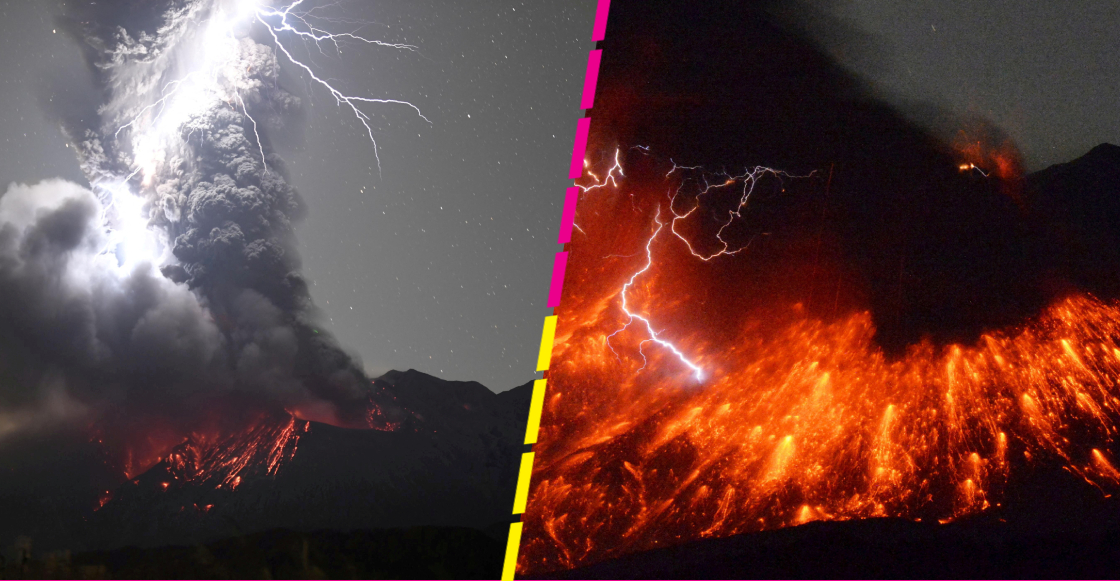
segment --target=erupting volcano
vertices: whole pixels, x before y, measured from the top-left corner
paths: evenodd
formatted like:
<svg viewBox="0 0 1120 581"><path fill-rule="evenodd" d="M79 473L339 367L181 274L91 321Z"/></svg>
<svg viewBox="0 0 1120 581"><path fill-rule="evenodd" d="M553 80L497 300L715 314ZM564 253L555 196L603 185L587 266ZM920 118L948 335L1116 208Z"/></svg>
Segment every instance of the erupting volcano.
<svg viewBox="0 0 1120 581"><path fill-rule="evenodd" d="M353 118L353 130L365 137L370 170L381 169L375 137L392 118L381 116L398 110L422 127L429 120L409 101L342 92L339 81L319 72L313 55L354 50L411 54L417 47L363 36L363 23L344 17L344 7L260 0L168 0L136 3L58 3L58 30L70 33L87 60L90 86L81 95L48 104L89 184L55 180L11 186L0 198L0 492L0 551L21 534L35 539L39 549L80 549L206 541L274 527L347 529L428 524L484 528L504 516L512 484L522 390L501 398L474 382L465 388L421 374L392 372L374 380L327 330L302 273L293 229L307 209L272 141L298 113L302 101L284 87L303 82Z"/></svg>
<svg viewBox="0 0 1120 581"><path fill-rule="evenodd" d="M770 569L703 568L720 558L713 544L702 550L700 541L827 521L900 518L929 527L983 517L1013 518L1008 507L1037 475L1064 473L1101 502L1120 488L1120 294L1116 285L1120 148L1104 144L1074 162L1027 175L1015 144L985 121L937 114L941 127L924 127L882 101L793 26L778 5L759 2L662 12L619 18L604 44L596 108L573 234L528 502L518 573L536 575L610 562L572 575L783 575ZM645 561L667 568L605 568ZM696 29L678 27L679 13L688 13ZM620 557L673 545L676 551ZM809 576L831 575L820 562Z"/></svg>
<svg viewBox="0 0 1120 581"><path fill-rule="evenodd" d="M828 178L794 178L775 172L691 176L672 165L661 187L620 178L620 184L585 190L576 220L585 236L575 242L550 376L550 393L527 521L536 533L525 547L522 566L530 570L574 567L615 555L698 538L722 536L824 520L894 516L945 522L998 505L1011 478L1035 465L1056 462L1105 492L1114 492L1120 481L1113 451L1120 413L1120 303L1079 292L1060 298L1022 325L985 333L968 344L920 342L894 358L877 346L871 314L851 307L851 293L838 285L838 267L817 263L819 231L783 233L767 227L767 214L818 216ZM628 331L632 316L641 316L672 349L654 344L647 330ZM796 263L798 243L809 260ZM690 372L692 364L704 372L699 382ZM631 224L619 231L618 212ZM709 223L687 227L699 215Z"/></svg>

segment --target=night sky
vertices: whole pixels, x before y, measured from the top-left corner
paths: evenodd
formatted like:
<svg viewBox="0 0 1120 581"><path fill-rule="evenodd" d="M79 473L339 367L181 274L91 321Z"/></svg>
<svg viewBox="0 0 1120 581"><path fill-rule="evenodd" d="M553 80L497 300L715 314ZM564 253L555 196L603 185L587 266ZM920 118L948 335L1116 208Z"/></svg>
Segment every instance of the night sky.
<svg viewBox="0 0 1120 581"><path fill-rule="evenodd" d="M562 201L583 76L594 18L594 0L575 2L341 2L330 15L373 23L362 30L370 37L418 46L418 53L344 45L341 57L329 47L313 57L321 72L351 94L407 100L417 105L433 124L428 125L405 106L370 106L383 169L380 177L365 130L328 95L289 70L285 85L304 100L304 118L292 131L272 136L310 210L297 232L305 272L315 300L343 347L359 355L369 374L411 367L446 379L477 380L499 392L532 379ZM42 100L63 100L88 85L86 69L74 41L55 29L49 2L6 2L0 10L0 51L10 57L0 62L0 101L6 108L0 123L0 183L29 182L56 177L86 183L64 138L43 112Z"/></svg>
<svg viewBox="0 0 1120 581"><path fill-rule="evenodd" d="M839 19L838 23L818 22L817 36L840 62L870 80L895 105L918 101L950 109L954 113L982 115L998 126L1014 140L1024 155L1027 169L1032 171L1076 158L1102 142L1120 143L1120 102L1115 89L1120 86L1120 68L1116 58L1120 45L1116 32L1120 24L1120 4L1105 0L1077 0L1066 2L1039 2L1028 0L968 1L960 0L896 2L890 0L830 1L826 12ZM837 33L845 27L855 34Z"/></svg>

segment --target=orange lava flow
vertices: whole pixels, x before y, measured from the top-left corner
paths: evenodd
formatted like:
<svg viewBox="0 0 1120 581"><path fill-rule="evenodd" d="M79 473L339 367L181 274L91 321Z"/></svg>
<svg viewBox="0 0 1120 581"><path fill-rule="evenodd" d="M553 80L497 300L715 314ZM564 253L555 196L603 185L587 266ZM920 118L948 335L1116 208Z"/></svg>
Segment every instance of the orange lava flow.
<svg viewBox="0 0 1120 581"><path fill-rule="evenodd" d="M267 417L242 432L215 437L195 433L183 444L168 454L166 458L171 474L181 482L214 482L216 488L236 489L244 477L254 474L275 475L284 463L290 460L296 453L300 436L308 430L309 422L297 420L293 415L281 420L275 420Z"/></svg>
<svg viewBox="0 0 1120 581"><path fill-rule="evenodd" d="M246 475L274 475L295 455L300 437L309 431L312 420L350 429L370 429L392 431L400 428L400 421L391 421L374 396L393 397L383 387L370 394L354 418L341 419L333 405L325 402L313 401L287 409L253 410L217 400L203 413L179 425L160 421L159 416L130 418L133 423L127 437L106 440L104 427L91 426L91 440L105 447L109 465L119 468L125 480L133 480L163 462L172 472L177 482L210 483L219 488L235 489ZM99 500L99 508L108 500ZM120 449L115 459L113 452Z"/></svg>
<svg viewBox="0 0 1120 581"><path fill-rule="evenodd" d="M1043 459L1056 462L1102 488L1120 485L1120 470L1110 452L1120 417L1120 305L1081 294L1062 299L1019 328L987 333L974 344L941 346L921 342L900 357L888 358L875 343L871 314L859 309L825 320L790 301L761 316L729 312L726 324L715 330L679 314L704 297L689 294L680 278L708 271L657 270L689 250L668 236L652 246L655 262L629 299L650 316L659 332L705 369L705 381L697 382L675 357L636 334L611 335L625 323L619 309L621 284L643 264L644 255L635 255L651 231L652 208L633 212L624 186L586 192L581 199L571 256L551 366L518 567L522 574L577 567L620 555L689 540L784 527L812 521L892 516L946 521L998 505L1010 476Z"/></svg>

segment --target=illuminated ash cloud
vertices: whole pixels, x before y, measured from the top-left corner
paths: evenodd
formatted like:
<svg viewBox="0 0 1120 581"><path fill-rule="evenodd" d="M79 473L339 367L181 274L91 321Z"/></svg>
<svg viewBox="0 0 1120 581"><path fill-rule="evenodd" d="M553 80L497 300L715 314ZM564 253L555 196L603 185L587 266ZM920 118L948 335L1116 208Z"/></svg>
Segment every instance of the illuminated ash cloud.
<svg viewBox="0 0 1120 581"><path fill-rule="evenodd" d="M385 45L376 50L409 50L345 33L336 38L315 27L299 1L279 8L250 0L175 0L160 3L63 6L65 26L80 40L99 92L87 106L54 112L73 142L90 188L58 180L32 185L13 185L0 199L0 313L5 323L0 331L0 436L62 418L97 418L108 409L117 417L156 415L185 431L214 401L293 411L306 418L372 427L370 417L392 422L395 406L375 404L360 364L316 325L316 312L300 269L292 227L306 211L267 135L300 108L300 100L281 88L279 56L310 72L282 42L361 42ZM357 106L410 105L402 101L348 97L310 73L313 81L352 109L367 130L371 119ZM128 432L132 419L114 428Z"/></svg>
<svg viewBox="0 0 1120 581"><path fill-rule="evenodd" d="M82 416L88 405L128 397L133 390L147 390L146 397L157 397L162 390L182 392L207 381L220 352L221 335L195 294L149 270L117 271L115 257L102 253L108 237L97 225L102 209L94 194L75 184L54 179L32 186L12 185L0 200L0 313L0 373L5 378L0 394L0 437L29 423Z"/></svg>

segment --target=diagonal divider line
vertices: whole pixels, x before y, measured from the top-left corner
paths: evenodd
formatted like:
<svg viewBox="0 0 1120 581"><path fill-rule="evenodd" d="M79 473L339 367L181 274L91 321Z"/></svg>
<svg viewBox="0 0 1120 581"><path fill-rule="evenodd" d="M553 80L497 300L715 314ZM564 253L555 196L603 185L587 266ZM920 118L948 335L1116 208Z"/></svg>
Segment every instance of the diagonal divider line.
<svg viewBox="0 0 1120 581"><path fill-rule="evenodd" d="M534 383L524 443L529 446L537 444L547 382L547 378L537 379ZM568 179L576 180L582 177L590 128L590 116L578 119ZM513 515L522 515L527 508L534 456L534 451L523 452L521 461L513 508ZM523 521L511 522L501 577L501 581L512 581L515 577L517 560L523 529ZM596 91L602 51L597 49L589 53L580 107L586 111L592 108ZM557 315L545 317L536 371L547 373L550 365L557 324ZM569 252L565 249L555 255L549 294L548 307L555 308L561 303L564 276L567 265ZM575 186L567 188L557 243L567 245L570 241L579 189ZM595 43L604 39L611 0L598 0L592 38Z"/></svg>

